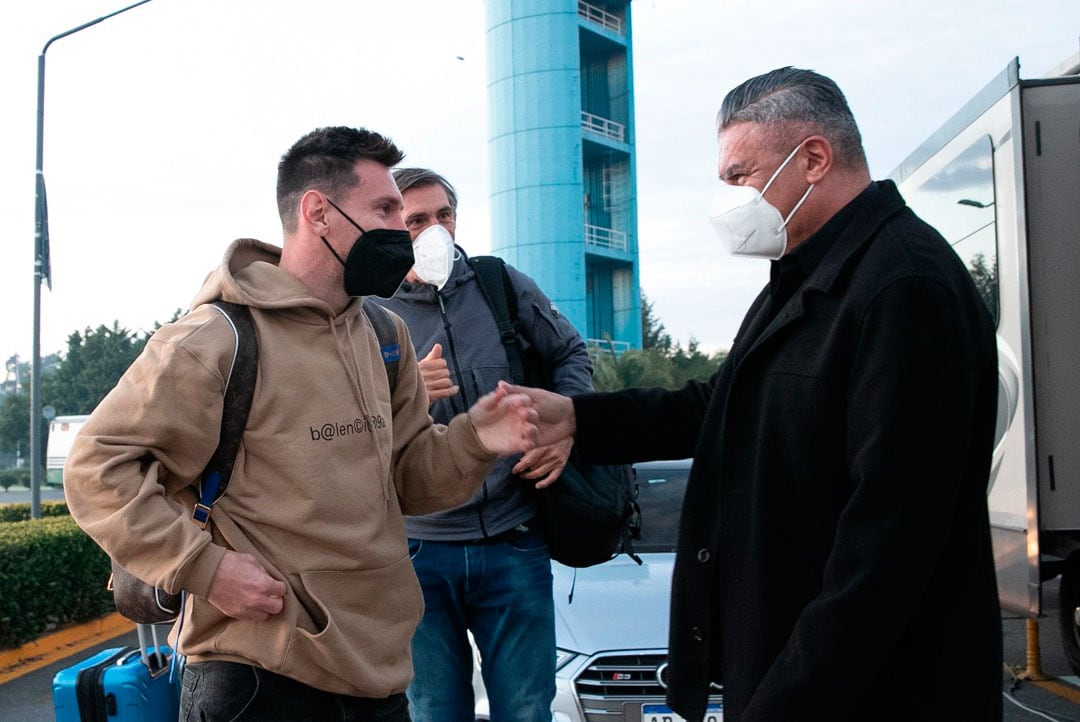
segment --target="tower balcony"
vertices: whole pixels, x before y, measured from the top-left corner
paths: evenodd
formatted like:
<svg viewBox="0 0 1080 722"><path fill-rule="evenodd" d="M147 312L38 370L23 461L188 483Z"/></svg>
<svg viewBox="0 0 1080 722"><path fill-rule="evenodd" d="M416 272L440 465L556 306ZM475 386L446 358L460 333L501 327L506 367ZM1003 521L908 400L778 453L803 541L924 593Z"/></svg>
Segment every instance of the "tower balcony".
<svg viewBox="0 0 1080 722"><path fill-rule="evenodd" d="M583 130L614 140L621 143L624 142L625 134L625 125L581 110L581 121Z"/></svg>
<svg viewBox="0 0 1080 722"><path fill-rule="evenodd" d="M618 35L622 35L622 21L618 16L614 15L599 7L588 3L583 0L579 0L578 5L578 15L587 21Z"/></svg>
<svg viewBox="0 0 1080 722"><path fill-rule="evenodd" d="M597 338L585 338L586 347L591 359L594 363L598 361L601 356L618 357L632 348L628 341L616 341L609 338L595 339Z"/></svg>
<svg viewBox="0 0 1080 722"><path fill-rule="evenodd" d="M625 232L599 226L589 224L585 224L584 229L584 239L587 246L593 246L606 249L624 251L628 251L627 236Z"/></svg>

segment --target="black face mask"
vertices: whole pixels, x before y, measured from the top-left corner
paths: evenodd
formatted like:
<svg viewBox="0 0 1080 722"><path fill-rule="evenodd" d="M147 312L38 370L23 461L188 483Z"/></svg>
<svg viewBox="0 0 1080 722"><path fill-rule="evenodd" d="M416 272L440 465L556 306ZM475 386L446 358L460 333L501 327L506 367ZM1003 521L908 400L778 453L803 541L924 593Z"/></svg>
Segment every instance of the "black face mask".
<svg viewBox="0 0 1080 722"><path fill-rule="evenodd" d="M327 197L328 203L361 232L344 261L334 250L325 237L320 238L344 268L344 290L350 296L363 296L372 295L384 298L392 297L414 264L413 248L410 233L406 230L380 228L366 231Z"/></svg>

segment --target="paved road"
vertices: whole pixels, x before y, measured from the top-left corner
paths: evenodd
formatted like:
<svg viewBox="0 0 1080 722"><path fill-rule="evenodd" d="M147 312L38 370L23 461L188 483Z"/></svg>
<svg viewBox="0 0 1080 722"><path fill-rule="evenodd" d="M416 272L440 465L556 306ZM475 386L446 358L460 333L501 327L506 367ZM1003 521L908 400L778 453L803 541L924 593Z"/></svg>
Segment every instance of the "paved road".
<svg viewBox="0 0 1080 722"><path fill-rule="evenodd" d="M54 675L77 660L88 657L97 651L109 647L138 645L133 632L81 652L69 659L60 661L0 686L0 722L55 722L51 698L51 681ZM1003 673L1004 709L1004 722L1032 722L1038 720L1056 720L1062 722L1080 722L1080 703L1071 701L1027 681L1016 682L1008 673ZM1050 677L1061 678L1076 688L1078 694L1073 697L1080 700L1080 684L1069 667L1062 651L1057 621L1057 580L1044 584L1044 608L1046 615L1039 625L1043 672ZM1026 620L1007 616L1003 621L1003 641L1006 665L1018 669L1026 667ZM0 505L8 503L29 503L31 490L13 488L6 491L0 489ZM41 500L63 500L63 490L45 487L41 491Z"/></svg>
<svg viewBox="0 0 1080 722"><path fill-rule="evenodd" d="M29 489L13 487L7 490L0 489L0 505L12 503L29 503L31 500L31 492ZM40 497L41 501L64 500L63 490L60 488L42 487Z"/></svg>
<svg viewBox="0 0 1080 722"><path fill-rule="evenodd" d="M58 671L106 647L137 645L136 635L131 632L21 677L0 686L0 722L55 722L51 698L51 680ZM1015 683L1009 673L1002 673L1002 690L1007 696L1004 701L1004 722L1036 722L1042 720L1065 722L1080 722L1080 702L1074 702L1029 682ZM1057 581L1044 585L1044 605L1047 615L1039 624L1043 671L1049 676L1065 679L1075 690L1074 699L1080 699L1080 682L1073 675L1062 652L1056 620L1057 598ZM1026 620L1019 618L1003 618L1003 641L1006 664L1022 669L1026 663ZM910 694L917 695L920 691L914 688Z"/></svg>

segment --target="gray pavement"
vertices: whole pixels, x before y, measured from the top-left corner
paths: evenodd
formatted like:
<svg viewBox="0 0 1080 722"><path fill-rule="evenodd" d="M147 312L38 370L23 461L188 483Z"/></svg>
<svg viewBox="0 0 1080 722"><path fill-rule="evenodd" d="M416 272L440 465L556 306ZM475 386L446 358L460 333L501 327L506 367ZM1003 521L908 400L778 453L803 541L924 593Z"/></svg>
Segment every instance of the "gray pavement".
<svg viewBox="0 0 1080 722"><path fill-rule="evenodd" d="M136 634L132 632L108 641L0 686L0 722L55 722L51 694L51 681L55 674L76 661L90 656L103 648L137 645ZM1004 709L1003 722L1035 722L1041 720L1064 722L1080 722L1080 705L1027 681L1016 683L1008 672L1002 672L1002 686ZM1067 663L1060 647L1060 638L1054 618L1048 616L1040 622L1040 636L1043 671L1050 676L1062 678L1074 686L1078 683ZM1026 661L1026 624L1024 618L1003 618L1003 637L1005 660L1008 665L1022 668ZM1047 594L1047 607L1052 603ZM915 688L911 693L919 694Z"/></svg>
<svg viewBox="0 0 1080 722"><path fill-rule="evenodd" d="M12 503L29 503L31 500L31 490L26 488L16 487L12 487L7 490L0 489L0 505ZM40 497L41 501L64 500L63 488L46 487L42 487Z"/></svg>
<svg viewBox="0 0 1080 722"><path fill-rule="evenodd" d="M137 645L136 636L133 632L105 642L60 661L0 685L0 722L55 722L52 705L51 680L60 670L105 648ZM1003 671L1002 682L1004 722L1032 722L1038 720L1048 720L1060 722L1080 722L1080 704L1060 696L1029 681L1016 680L1011 672ZM1080 682L1070 668L1063 653L1057 619L1057 579L1044 584L1044 615L1039 624L1042 671L1049 677L1058 679L1076 689L1080 699ZM1004 657L1006 665L1015 670L1023 670L1026 665L1027 620L1006 615L1002 621ZM30 489L14 488L0 491L0 505L11 503L29 503L31 496ZM42 487L41 501L63 500L63 489Z"/></svg>

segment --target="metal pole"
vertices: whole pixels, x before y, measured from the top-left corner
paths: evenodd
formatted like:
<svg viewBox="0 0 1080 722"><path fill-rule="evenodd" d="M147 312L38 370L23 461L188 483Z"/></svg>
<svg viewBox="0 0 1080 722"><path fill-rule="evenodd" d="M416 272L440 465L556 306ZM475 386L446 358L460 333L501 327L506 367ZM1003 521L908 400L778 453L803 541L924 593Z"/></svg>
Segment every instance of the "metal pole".
<svg viewBox="0 0 1080 722"><path fill-rule="evenodd" d="M40 518L40 491L44 472L43 465L41 433L42 429L40 379L40 325L41 285L43 281L44 221L42 191L44 187L43 161L44 85L45 53L52 39L44 47L38 59L38 70L35 199L35 228L33 320L33 334L30 389L30 456L29 460L31 472L31 518Z"/></svg>
<svg viewBox="0 0 1080 722"><path fill-rule="evenodd" d="M50 38L44 45L38 60L37 126L36 141L35 208L35 226L33 327L31 370L30 417L31 517L36 519L41 517L40 500L44 471L42 440L42 410L40 388L41 361L40 348L40 323L41 283L45 280L44 253L47 240L44 211L43 139L44 123L44 89L45 55L50 45L55 41L151 1L141 1L76 27Z"/></svg>

